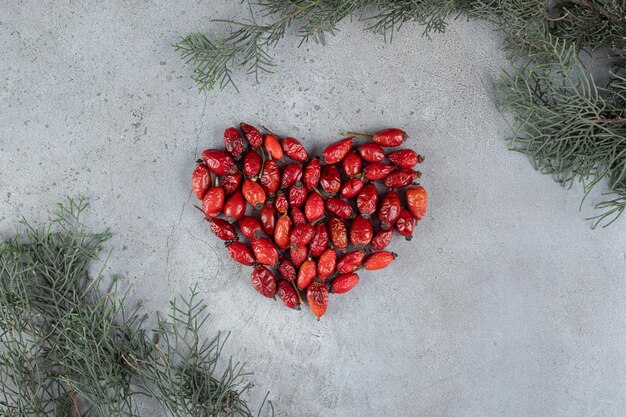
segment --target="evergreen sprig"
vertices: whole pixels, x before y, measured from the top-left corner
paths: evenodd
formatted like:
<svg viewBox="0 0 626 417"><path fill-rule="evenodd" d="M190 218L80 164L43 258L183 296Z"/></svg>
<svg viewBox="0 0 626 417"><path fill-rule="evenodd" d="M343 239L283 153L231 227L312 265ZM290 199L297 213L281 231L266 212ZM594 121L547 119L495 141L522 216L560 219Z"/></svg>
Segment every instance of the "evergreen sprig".
<svg viewBox="0 0 626 417"><path fill-rule="evenodd" d="M336 33L341 22L347 18L355 18L365 23L365 27L391 41L395 32L408 22L415 22L423 26L423 35L445 31L448 19L461 15L471 19L488 20L505 38L505 49L514 63L512 68L504 74L499 86L505 105L517 113L515 135L510 140L511 147L529 155L539 170L552 175L566 185L578 180L584 184L585 196L598 184L607 178L610 188L605 200L596 205L599 213L594 219L593 226L612 223L624 210L626 200L624 142L626 135L626 106L624 102L624 77L626 57L626 3L622 0L260 0L249 4L251 18L245 21L215 21L230 24L231 32L225 37L212 40L201 34L193 34L184 38L175 46L194 67L195 79L202 90L235 86L234 71L241 66L258 78L260 72L273 72L275 65L271 52L285 35L290 24L296 26L295 32L303 42L313 39L324 42L326 35ZM591 74L578 57L583 52L592 52L601 48L607 49L614 65L610 85L599 85L598 80L606 78L607 74Z"/></svg>
<svg viewBox="0 0 626 417"><path fill-rule="evenodd" d="M110 232L92 233L81 223L81 215L88 206L83 198L60 204L57 218L38 229L23 220L21 231L12 239L0 245L0 416L139 416L137 397L146 396L160 404L164 415L181 416L253 416L240 394L248 388L243 379L248 375L239 364L221 359L224 340L219 334L211 340L204 337L208 315L195 287L191 288L191 295L171 301L169 316L158 317L155 331L145 330L146 315L140 315L138 309L127 308L125 294L118 295L116 276L106 286L102 269L92 276L89 271L92 261L98 260L104 244L111 236Z"/></svg>

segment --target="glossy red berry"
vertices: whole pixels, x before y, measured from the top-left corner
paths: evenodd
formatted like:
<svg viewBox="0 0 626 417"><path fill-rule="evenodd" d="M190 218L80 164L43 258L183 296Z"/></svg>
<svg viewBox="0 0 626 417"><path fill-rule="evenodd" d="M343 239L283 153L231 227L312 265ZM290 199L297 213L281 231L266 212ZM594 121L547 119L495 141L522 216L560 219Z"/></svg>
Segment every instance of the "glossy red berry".
<svg viewBox="0 0 626 417"><path fill-rule="evenodd" d="M286 258L282 258L279 262L278 270L282 278L287 281L291 281L295 280L297 275L296 268L292 262L292 261Z"/></svg>
<svg viewBox="0 0 626 417"><path fill-rule="evenodd" d="M396 128L389 128L375 133L372 137L372 140L382 146L387 147L392 147L399 146L408 139L408 135L403 130Z"/></svg>
<svg viewBox="0 0 626 417"><path fill-rule="evenodd" d="M257 178L260 172L262 163L261 158L255 150L250 150L244 155L243 162L243 172L247 177L252 178Z"/></svg>
<svg viewBox="0 0 626 417"><path fill-rule="evenodd" d="M234 240L237 236L236 232L234 228L230 223L225 220L218 218L213 218L210 222L210 227L215 236L222 240L227 241Z"/></svg>
<svg viewBox="0 0 626 417"><path fill-rule="evenodd" d="M275 202L274 200L274 205L276 209L279 214L285 214L287 211L289 207L289 203L287 198L283 191L279 191L276 195Z"/></svg>
<svg viewBox="0 0 626 417"><path fill-rule="evenodd" d="M339 170L336 165L326 165L323 169L321 174L320 181L320 186L327 194L332 195L336 194L340 190L341 186L341 178Z"/></svg>
<svg viewBox="0 0 626 417"><path fill-rule="evenodd" d="M295 226L292 230L290 237L292 247L305 246L309 244L313 237L314 233L314 228L311 224L303 223Z"/></svg>
<svg viewBox="0 0 626 417"><path fill-rule="evenodd" d="M306 259L308 255L308 248L305 246L301 246L299 247L292 247L289 252L290 258L292 262L296 268L299 268Z"/></svg>
<svg viewBox="0 0 626 417"><path fill-rule="evenodd" d="M365 167L364 172L364 178L371 181L376 181L385 179L388 175L396 169L396 166L386 163L380 162L376 162L370 164Z"/></svg>
<svg viewBox="0 0 626 417"><path fill-rule="evenodd" d="M277 282L276 278L272 272L266 267L261 265L256 265L251 274L251 281L254 288L261 294L266 297L271 298L275 296L277 288Z"/></svg>
<svg viewBox="0 0 626 417"><path fill-rule="evenodd" d="M314 282L307 288L307 301L312 311L318 320L324 315L327 309L329 296L327 287L323 284L318 282Z"/></svg>
<svg viewBox="0 0 626 417"><path fill-rule="evenodd" d="M409 185L415 180L420 177L420 173L410 168L402 168L389 174L385 179L384 184L389 188L401 188Z"/></svg>
<svg viewBox="0 0 626 417"><path fill-rule="evenodd" d="M318 262L318 275L321 280L325 280L331 276L336 270L337 254L334 248L328 248L323 251L319 257Z"/></svg>
<svg viewBox="0 0 626 417"><path fill-rule="evenodd" d="M224 132L224 142L226 150L236 159L239 159L243 153L244 145L243 139L237 129L233 127L227 128Z"/></svg>
<svg viewBox="0 0 626 417"><path fill-rule="evenodd" d="M312 239L309 245L311 256L316 257L320 256L327 247L329 240L328 231L326 225L323 223L319 223L314 226L314 234Z"/></svg>
<svg viewBox="0 0 626 417"><path fill-rule="evenodd" d="M421 220L425 215L427 210L428 200L428 195L426 190L421 186L417 186L415 187L411 187L406 190L405 195L406 200L408 209L416 220Z"/></svg>
<svg viewBox="0 0 626 417"><path fill-rule="evenodd" d="M303 174L303 170L301 165L297 163L291 163L283 168L281 185L280 188L285 189L290 187L297 182L301 180Z"/></svg>
<svg viewBox="0 0 626 417"><path fill-rule="evenodd" d="M359 280L359 276L355 273L346 273L348 274L343 274L334 279L331 285L330 292L337 294L340 294L348 292L352 289L358 284Z"/></svg>
<svg viewBox="0 0 626 417"><path fill-rule="evenodd" d="M233 260L247 266L251 266L255 264L255 259L253 254L250 248L242 242L235 241L228 244L227 243L227 247L229 254Z"/></svg>
<svg viewBox="0 0 626 417"><path fill-rule="evenodd" d="M350 273L362 266L365 255L365 250L355 250L345 255L341 258L337 264L337 271L342 274Z"/></svg>
<svg viewBox="0 0 626 417"><path fill-rule="evenodd" d="M354 210L350 204L346 201L339 198L331 197L326 202L326 207L327 211L334 215L343 219L348 219L352 218L354 214Z"/></svg>
<svg viewBox="0 0 626 417"><path fill-rule="evenodd" d="M351 178L343 182L340 191L340 196L344 198L352 198L356 196L362 189L364 185L364 183L361 179L357 178Z"/></svg>
<svg viewBox="0 0 626 417"><path fill-rule="evenodd" d="M278 284L277 294L286 307L293 309L300 309L300 300L296 291L289 282L285 281L280 281Z"/></svg>
<svg viewBox="0 0 626 417"><path fill-rule="evenodd" d="M382 161L386 157L386 153L382 147L376 143L372 142L368 142L363 144L359 148L359 154L363 160L370 163Z"/></svg>
<svg viewBox="0 0 626 417"><path fill-rule="evenodd" d="M283 155L283 150L281 144L275 136L271 134L266 134L264 140L264 146L266 151L270 158L277 160L282 159Z"/></svg>
<svg viewBox="0 0 626 417"><path fill-rule="evenodd" d="M207 217L215 217L221 213L223 209L224 205L225 197L224 188L217 186L209 189L205 194L202 201L202 210Z"/></svg>
<svg viewBox="0 0 626 417"><path fill-rule="evenodd" d="M333 244L337 249L344 250L348 247L348 236L347 229L345 224L340 218L333 217L328 221L328 226L330 238Z"/></svg>
<svg viewBox="0 0 626 417"><path fill-rule="evenodd" d="M372 240L373 236L373 227L369 219L364 218L362 215L357 215L350 226L349 236L352 246L361 248L369 245Z"/></svg>
<svg viewBox="0 0 626 417"><path fill-rule="evenodd" d="M382 269L388 266L395 259L397 255L394 253L386 251L379 251L381 252L376 252L367 258L364 263L364 268L367 270L377 270Z"/></svg>
<svg viewBox="0 0 626 417"><path fill-rule="evenodd" d="M319 158L315 157L310 160L307 164L304 170L303 175L303 183L306 189L310 191L314 189L318 186L320 179L322 166Z"/></svg>
<svg viewBox="0 0 626 417"><path fill-rule="evenodd" d="M303 290L307 288L311 284L315 278L317 274L317 270L315 262L310 258L303 262L299 269L297 280L297 287Z"/></svg>
<svg viewBox="0 0 626 417"><path fill-rule="evenodd" d="M274 195L280 186L281 180L281 170L279 166L275 161L271 160L266 160L263 170L261 174L260 183L268 195Z"/></svg>
<svg viewBox="0 0 626 417"><path fill-rule="evenodd" d="M271 241L264 237L259 237L251 240L251 244L254 255L257 261L262 264L272 266L278 262L278 252L275 246Z"/></svg>
<svg viewBox="0 0 626 417"><path fill-rule="evenodd" d="M305 202L307 198L307 192L301 182L296 182L289 190L289 205L292 207L301 207Z"/></svg>
<svg viewBox="0 0 626 417"><path fill-rule="evenodd" d="M381 200L380 206L377 213L379 219L381 223L381 229L387 229L393 225L400 216L401 208L401 202L398 194L394 191L388 191Z"/></svg>
<svg viewBox="0 0 626 417"><path fill-rule="evenodd" d="M203 163L199 163L192 174L192 190L198 199L202 200L207 190L209 189L211 181L211 177L210 172L207 166Z"/></svg>
<svg viewBox="0 0 626 417"><path fill-rule="evenodd" d="M246 178L243 182L242 189L242 193L246 201L254 208L258 210L262 207L265 202L266 198L265 192L259 183Z"/></svg>
<svg viewBox="0 0 626 417"><path fill-rule="evenodd" d="M240 231L245 237L249 239L253 239L259 237L262 232L262 228L260 222L256 218L249 216L242 216L237 222L239 226Z"/></svg>
<svg viewBox="0 0 626 417"><path fill-rule="evenodd" d="M319 194L315 192L311 192L308 196L305 203L304 212L308 221L312 223L322 218L325 214L325 203L323 198Z"/></svg>
<svg viewBox="0 0 626 417"><path fill-rule="evenodd" d="M283 215L278 218L274 231L274 241L279 248L284 250L290 248L290 235L292 223L290 216Z"/></svg>
<svg viewBox="0 0 626 417"><path fill-rule="evenodd" d="M362 161L359 155L356 151L350 151L344 158L342 162L342 166L344 174L349 177L355 175L361 172L362 166Z"/></svg>
<svg viewBox="0 0 626 417"><path fill-rule="evenodd" d="M239 171L234 172L234 173L223 176L222 179L221 184L224 189L226 195L231 195L240 188L243 180L243 174Z"/></svg>
<svg viewBox="0 0 626 417"><path fill-rule="evenodd" d="M260 218L262 227L264 232L272 237L274 230L276 223L276 209L270 201L266 201L261 210Z"/></svg>
<svg viewBox="0 0 626 417"><path fill-rule="evenodd" d="M415 226L415 220L411 213L407 209L402 209L399 217L396 221L395 225L398 232L405 237L406 240L411 240L414 232Z"/></svg>
<svg viewBox="0 0 626 417"><path fill-rule="evenodd" d="M386 230L381 229L375 234L369 246L374 250L382 250L386 248L391 242L393 237L394 230L390 228Z"/></svg>
<svg viewBox="0 0 626 417"><path fill-rule="evenodd" d="M323 164L334 164L340 162L348 153L351 149L353 144L353 138L351 137L349 138L343 139L329 145L324 149L322 153L321 160Z"/></svg>
<svg viewBox="0 0 626 417"><path fill-rule="evenodd" d="M301 162L305 162L308 158L308 154L306 150L302 144L296 139L291 137L286 137L283 141L282 145L284 153L292 159Z"/></svg>
<svg viewBox="0 0 626 417"><path fill-rule="evenodd" d="M400 149L389 154L388 157L391 163L399 167L404 168L412 168L423 161L423 157L411 149Z"/></svg>
<svg viewBox="0 0 626 417"><path fill-rule="evenodd" d="M245 135L246 139L252 148L257 148L262 145L263 140L262 136L258 129L253 126L243 123L241 123L240 126Z"/></svg>
<svg viewBox="0 0 626 417"><path fill-rule="evenodd" d="M237 191L229 197L226 201L224 205L224 214L226 217L226 219L232 222L238 220L245 215L246 207L246 202L241 192Z"/></svg>
<svg viewBox="0 0 626 417"><path fill-rule="evenodd" d="M234 172L236 168L234 164L234 159L228 152L220 150L209 149L202 152L202 159L208 168L214 173L219 176Z"/></svg>
<svg viewBox="0 0 626 417"><path fill-rule="evenodd" d="M295 207L291 209L291 213L290 216L292 220L294 226L306 223L307 221L304 213L299 208Z"/></svg>
<svg viewBox="0 0 626 417"><path fill-rule="evenodd" d="M375 186L371 183L365 185L359 193L357 197L357 209L363 216L367 218L372 215L376 211L378 202L378 192Z"/></svg>

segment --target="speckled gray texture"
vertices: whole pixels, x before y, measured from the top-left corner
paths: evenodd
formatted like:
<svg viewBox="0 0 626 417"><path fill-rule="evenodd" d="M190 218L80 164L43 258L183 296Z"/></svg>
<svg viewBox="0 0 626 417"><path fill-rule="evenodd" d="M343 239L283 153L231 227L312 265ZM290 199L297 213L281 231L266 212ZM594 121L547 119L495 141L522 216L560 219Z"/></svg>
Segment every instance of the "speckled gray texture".
<svg viewBox="0 0 626 417"><path fill-rule="evenodd" d="M300 48L292 35L276 51L278 74L264 77L260 85L239 76L240 95L232 91L198 94L189 71L169 45L191 30L213 31L209 18L236 17L244 8L236 2L180 1L2 1L0 16L0 234L7 236L22 216L42 220L65 195L85 194L93 204L88 221L95 227L110 227L115 234L109 271L123 274L133 288L131 295L149 310L162 309L168 299L197 281L209 304L214 328L234 330L226 351L247 363L256 374L249 401L256 407L269 389L279 416L622 416L626 407L626 217L607 229L592 230L578 209L580 190L566 191L548 177L537 174L526 157L506 151L504 139L510 132L511 117L498 111L493 85L505 62L498 37L484 24L455 21L445 35L424 39L416 25L406 25L388 46L379 37L362 31L364 24L348 21L326 46L309 43ZM308 311L292 312L257 295L249 284L249 270L227 261L225 248L210 233L195 208L188 184L194 161L204 147L219 146L223 129L240 121L266 125L299 138L314 152L344 129L371 130L391 125L404 127L413 137L407 144L427 156L422 180L431 193L430 215L418 225L416 240L392 244L400 259L384 272L362 274L362 283L350 294L333 297L326 317L318 324Z"/></svg>

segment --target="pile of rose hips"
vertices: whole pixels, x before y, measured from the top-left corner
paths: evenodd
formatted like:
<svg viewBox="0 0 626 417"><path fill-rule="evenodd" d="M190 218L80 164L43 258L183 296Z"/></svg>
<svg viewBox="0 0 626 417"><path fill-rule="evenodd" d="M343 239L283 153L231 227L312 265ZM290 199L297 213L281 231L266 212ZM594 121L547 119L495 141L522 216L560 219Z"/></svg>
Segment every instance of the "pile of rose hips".
<svg viewBox="0 0 626 417"><path fill-rule="evenodd" d="M327 310L329 291L336 294L348 292L359 282L358 269L375 270L386 268L397 255L384 249L391 241L395 230L410 241L416 222L425 216L427 205L427 192L422 186L413 184L421 175L413 168L424 159L411 149L402 149L387 153L384 148L400 146L408 137L404 131L396 128L386 129L371 135L345 133L348 137L326 146L320 157L311 157L299 141L291 137L279 138L270 132L264 135L255 127L242 122L240 131L233 127L226 129L224 135L225 150L208 149L204 151L192 176L193 193L202 201L202 210L214 234L226 242L229 254L236 262L253 267L251 278L253 287L264 296L272 298L277 294L288 308L300 308L303 293L318 320ZM372 139L358 146L354 142L354 136L365 136ZM239 240L237 229L247 239ZM388 190L379 195L379 188ZM277 274L267 267L277 268Z"/></svg>

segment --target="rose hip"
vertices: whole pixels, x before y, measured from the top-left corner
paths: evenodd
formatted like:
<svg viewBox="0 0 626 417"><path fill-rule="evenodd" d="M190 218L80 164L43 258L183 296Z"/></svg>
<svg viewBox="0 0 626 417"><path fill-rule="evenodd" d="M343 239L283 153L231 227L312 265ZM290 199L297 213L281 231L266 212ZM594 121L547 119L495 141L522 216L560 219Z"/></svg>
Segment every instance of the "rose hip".
<svg viewBox="0 0 626 417"><path fill-rule="evenodd" d="M373 227L370 221L361 215L357 215L351 224L349 234L350 238L350 242L353 246L358 248L362 248L366 246L371 242L373 235Z"/></svg>
<svg viewBox="0 0 626 417"><path fill-rule="evenodd" d="M293 248L291 248L289 252L290 256L292 262L296 268L299 268L302 264L307 258L308 254L308 250L306 246L302 246Z"/></svg>
<svg viewBox="0 0 626 417"><path fill-rule="evenodd" d="M359 147L359 153L362 159L367 162L372 163L381 161L385 158L386 154L384 150L381 146L376 143L372 142L366 142Z"/></svg>
<svg viewBox="0 0 626 417"><path fill-rule="evenodd" d="M328 231L324 223L319 223L314 226L314 234L312 239L309 245L311 256L316 257L320 256L322 252L326 249L329 241Z"/></svg>
<svg viewBox="0 0 626 417"><path fill-rule="evenodd" d="M268 195L274 195L280 186L281 180L281 171L279 165L275 161L271 160L266 160L263 170L261 174L260 182L262 186Z"/></svg>
<svg viewBox="0 0 626 417"><path fill-rule="evenodd" d="M280 249L288 249L290 246L290 235L291 227L292 223L290 217L286 215L283 215L278 218L274 231L274 241Z"/></svg>
<svg viewBox="0 0 626 417"><path fill-rule="evenodd" d="M382 269L386 267L398 256L394 253L386 251L379 251L381 252L376 252L367 258L364 263L365 270L375 270Z"/></svg>
<svg viewBox="0 0 626 417"><path fill-rule="evenodd" d="M340 140L327 146L322 153L321 160L323 164L334 164L340 162L347 154L351 150L353 143L353 138L352 137Z"/></svg>
<svg viewBox="0 0 626 417"><path fill-rule="evenodd" d="M389 174L385 179L384 184L389 188L401 188L409 185L416 179L420 177L420 173L409 168L403 168Z"/></svg>
<svg viewBox="0 0 626 417"><path fill-rule="evenodd" d="M294 226L306 223L307 222L306 218L304 214L299 208L295 207L291 209L291 218Z"/></svg>
<svg viewBox="0 0 626 417"><path fill-rule="evenodd" d="M303 181L305 188L309 191L313 190L318 186L320 179L322 166L319 158L315 157L310 160L307 164L304 170L303 177Z"/></svg>
<svg viewBox="0 0 626 417"><path fill-rule="evenodd" d="M327 286L323 284L318 282L313 282L308 288L306 294L308 303L312 311L318 320L323 316L327 309L328 305L328 291Z"/></svg>
<svg viewBox="0 0 626 417"><path fill-rule="evenodd" d="M283 155L283 150L281 144L275 136L271 134L266 134L264 140L264 146L267 153L270 157L276 160L282 159Z"/></svg>
<svg viewBox="0 0 626 417"><path fill-rule="evenodd" d="M271 241L264 237L259 237L261 238L252 239L251 244L254 255L257 261L262 264L272 266L278 262L278 252L275 246Z"/></svg>
<svg viewBox="0 0 626 417"><path fill-rule="evenodd" d="M350 151L344 158L342 162L342 167L344 172L346 176L350 177L351 176L356 175L361 172L362 166L362 161L358 153L354 151Z"/></svg>
<svg viewBox="0 0 626 417"><path fill-rule="evenodd" d="M296 280L296 269L294 265L290 260L286 258L282 258L279 262L278 270L283 279L290 282Z"/></svg>
<svg viewBox="0 0 626 417"><path fill-rule="evenodd" d="M405 196L408 208L411 213L416 220L421 220L425 215L427 210L428 200L428 195L426 190L421 186L417 186L415 187L411 187L406 190Z"/></svg>
<svg viewBox="0 0 626 417"><path fill-rule="evenodd" d="M287 211L289 207L289 203L285 194L281 191L279 191L276 195L275 202L274 200L274 205L276 209L279 214L285 214Z"/></svg>
<svg viewBox="0 0 626 417"><path fill-rule="evenodd" d="M367 218L373 214L376 210L378 202L378 192L376 188L373 184L366 184L363 188L359 193L357 197L357 209L363 216Z"/></svg>
<svg viewBox="0 0 626 417"><path fill-rule="evenodd" d="M291 232L290 239L292 247L305 246L309 244L313 237L314 233L314 227L310 224L304 223L295 226Z"/></svg>
<svg viewBox="0 0 626 417"><path fill-rule="evenodd" d="M361 179L357 178L351 178L343 182L340 191L340 196L344 198L351 198L355 196L363 189L364 183Z"/></svg>
<svg viewBox="0 0 626 417"><path fill-rule="evenodd" d="M255 150L250 150L244 155L243 162L243 172L247 177L255 179L257 178L260 172L262 163L261 158Z"/></svg>
<svg viewBox="0 0 626 417"><path fill-rule="evenodd" d="M244 236L249 239L253 239L259 237L262 232L262 228L260 222L256 218L249 216L244 216L238 220L239 229Z"/></svg>
<svg viewBox="0 0 626 417"><path fill-rule="evenodd" d="M210 227L215 236L222 240L227 241L234 240L237 236L236 232L234 228L230 223L225 220L217 218L210 219Z"/></svg>
<svg viewBox="0 0 626 417"><path fill-rule="evenodd" d="M230 196L224 205L224 214L226 217L226 219L232 222L238 220L245 215L246 203L240 191L236 191L235 193Z"/></svg>
<svg viewBox="0 0 626 417"><path fill-rule="evenodd" d="M315 262L310 258L309 258L303 262L299 269L297 280L297 287L303 290L307 288L315 278L317 274L317 270Z"/></svg>
<svg viewBox="0 0 626 417"><path fill-rule="evenodd" d="M207 190L209 189L211 181L211 177L210 172L207 166L203 163L199 162L197 166L192 174L192 190L198 199L202 200Z"/></svg>
<svg viewBox="0 0 626 417"><path fill-rule="evenodd" d="M285 154L292 159L301 162L305 162L308 158L308 154L306 150L302 144L296 139L291 137L287 137L283 140L282 147Z"/></svg>
<svg viewBox="0 0 626 417"><path fill-rule="evenodd" d="M343 274L334 279L331 285L330 292L338 294L349 292L353 288L358 284L359 280L359 276L355 273L346 273L348 274Z"/></svg>
<svg viewBox="0 0 626 417"><path fill-rule="evenodd" d="M412 168L423 161L423 157L411 149L400 149L389 154L388 157L391 163L399 167L404 168Z"/></svg>
<svg viewBox="0 0 626 417"><path fill-rule="evenodd" d="M224 132L224 141L226 150L236 159L239 159L243 153L244 145L243 139L237 129L233 127L229 127Z"/></svg>
<svg viewBox="0 0 626 417"><path fill-rule="evenodd" d="M289 190L289 205L292 207L301 207L305 202L307 198L307 191L303 186L301 182L296 182Z"/></svg>
<svg viewBox="0 0 626 417"><path fill-rule="evenodd" d="M262 207L266 199L266 195L265 192L259 183L246 178L243 182L242 193L246 201L254 208L258 210Z"/></svg>
<svg viewBox="0 0 626 417"><path fill-rule="evenodd" d="M258 129L253 126L243 123L241 123L240 126L245 135L246 139L252 148L257 148L261 145L263 140L261 134Z"/></svg>
<svg viewBox="0 0 626 417"><path fill-rule="evenodd" d="M341 250L345 250L348 245L348 236L347 229L345 224L340 218L333 217L328 221L328 226L330 238L336 248Z"/></svg>
<svg viewBox="0 0 626 417"><path fill-rule="evenodd" d="M207 217L215 217L221 213L223 209L224 205L225 197L224 189L220 186L216 186L209 189L205 194L202 201L202 210Z"/></svg>
<svg viewBox="0 0 626 417"><path fill-rule="evenodd" d="M349 253L342 257L337 264L337 271L342 274L350 273L362 266L365 255L365 250L356 250Z"/></svg>
<svg viewBox="0 0 626 417"><path fill-rule="evenodd" d="M341 186L341 178L339 170L336 165L327 165L323 168L320 179L320 184L322 188L327 194L332 195L336 194L340 190Z"/></svg>
<svg viewBox="0 0 626 417"><path fill-rule="evenodd" d="M326 209L331 213L340 218L345 219L349 219L353 217L354 211L351 205L346 201L339 198L331 197L326 202Z"/></svg>
<svg viewBox="0 0 626 417"><path fill-rule="evenodd" d="M226 195L231 195L240 188L243 178L243 174L239 171L234 172L234 173L223 176L221 183Z"/></svg>
<svg viewBox="0 0 626 417"><path fill-rule="evenodd" d="M227 247L229 254L233 260L247 266L251 266L255 264L255 259L253 254L250 248L242 242L235 241L233 242L227 243Z"/></svg>
<svg viewBox="0 0 626 417"><path fill-rule="evenodd" d="M406 240L411 241L415 227L415 220L410 212L405 209L401 209L400 215L395 224L397 230L400 234L404 236Z"/></svg>
<svg viewBox="0 0 626 417"><path fill-rule="evenodd" d="M393 165L381 162L376 162L366 166L364 170L364 178L371 181L376 181L385 179L388 175L397 168Z"/></svg>
<svg viewBox="0 0 626 417"><path fill-rule="evenodd" d="M321 280L325 280L331 276L335 271L336 268L337 254L334 248L328 248L323 251L318 260L318 275Z"/></svg>
<svg viewBox="0 0 626 417"><path fill-rule="evenodd" d="M266 267L261 265L256 265L251 274L251 281L254 288L261 294L266 297L271 298L275 296L277 288L277 282L276 278L272 272Z"/></svg>
<svg viewBox="0 0 626 417"><path fill-rule="evenodd" d="M265 233L271 236L273 235L276 223L276 210L271 202L267 201L263 206L260 217L263 230Z"/></svg>
<svg viewBox="0 0 626 417"><path fill-rule="evenodd" d="M308 196L305 203L304 212L308 221L312 223L315 222L323 217L325 213L325 204L323 198L316 192L311 192Z"/></svg>
<svg viewBox="0 0 626 417"><path fill-rule="evenodd" d="M370 244L371 249L376 250L382 250L386 248L390 244L393 237L393 229L390 228L386 230L380 229L375 235L372 240Z"/></svg>
<svg viewBox="0 0 626 417"><path fill-rule="evenodd" d="M372 140L376 143L384 147L392 147L399 146L409 138L405 131L397 128L390 128L376 132L372 137Z"/></svg>
<svg viewBox="0 0 626 417"><path fill-rule="evenodd" d="M378 217L381 223L381 229L387 229L393 225L400 216L401 208L401 203L399 195L394 191L388 191L381 200L380 206L378 210Z"/></svg>
<svg viewBox="0 0 626 417"><path fill-rule="evenodd" d="M284 167L282 175L282 179L280 188L283 189L291 187L292 185L301 180L303 174L303 170L301 165L297 163L291 163Z"/></svg>
<svg viewBox="0 0 626 417"><path fill-rule="evenodd" d="M208 168L214 173L219 176L234 172L235 168L233 157L225 151L210 149L202 151L202 159Z"/></svg>
<svg viewBox="0 0 626 417"><path fill-rule="evenodd" d="M296 291L287 281L280 281L278 284L277 294L286 307L293 309L300 309L300 300Z"/></svg>

